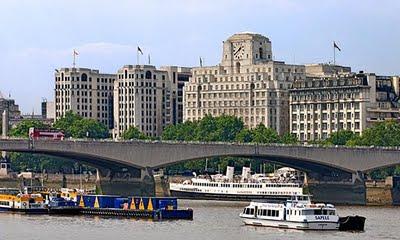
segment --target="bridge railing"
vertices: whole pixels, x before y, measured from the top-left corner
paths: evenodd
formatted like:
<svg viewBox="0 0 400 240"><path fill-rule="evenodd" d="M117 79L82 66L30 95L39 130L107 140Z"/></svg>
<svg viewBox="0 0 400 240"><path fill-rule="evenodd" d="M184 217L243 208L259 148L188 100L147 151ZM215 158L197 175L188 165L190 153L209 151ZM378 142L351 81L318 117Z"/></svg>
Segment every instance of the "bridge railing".
<svg viewBox="0 0 400 240"><path fill-rule="evenodd" d="M293 144L273 143L254 143L232 142L212 142L190 141L185 141L163 140L141 140L135 139L129 140L107 139L93 139L85 138L79 139L67 138L63 140L54 140L44 139L36 140L34 141L47 142L90 142L123 143L148 143L155 144L159 143L170 144L176 144L199 145L213 145L244 146L254 146L285 147L291 147L314 148L330 148L353 149L372 149L393 150L400 151L400 146L396 147L396 146L389 147L379 146L353 146L331 145L310 144L300 143ZM25 141L29 140L28 138L16 137L7 137L0 140L13 141Z"/></svg>

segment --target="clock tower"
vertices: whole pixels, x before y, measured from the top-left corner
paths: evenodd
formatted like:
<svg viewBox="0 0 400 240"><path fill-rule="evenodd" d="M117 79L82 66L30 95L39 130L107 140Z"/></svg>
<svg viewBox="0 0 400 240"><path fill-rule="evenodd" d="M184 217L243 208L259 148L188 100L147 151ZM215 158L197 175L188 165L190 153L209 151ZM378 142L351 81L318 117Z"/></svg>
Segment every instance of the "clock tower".
<svg viewBox="0 0 400 240"><path fill-rule="evenodd" d="M241 33L235 34L223 42L223 54L221 64L222 66L229 67L238 68L236 72L240 72L240 67L243 66L252 65L260 63L264 63L272 60L272 56L271 41L266 37L259 34L244 32L246 33Z"/></svg>

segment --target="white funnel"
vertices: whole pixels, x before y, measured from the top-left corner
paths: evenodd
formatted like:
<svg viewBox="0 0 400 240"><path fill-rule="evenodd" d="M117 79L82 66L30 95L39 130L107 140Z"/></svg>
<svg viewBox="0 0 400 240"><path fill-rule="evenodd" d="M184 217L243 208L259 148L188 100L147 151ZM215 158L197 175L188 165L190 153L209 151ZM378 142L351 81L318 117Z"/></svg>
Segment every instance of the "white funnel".
<svg viewBox="0 0 400 240"><path fill-rule="evenodd" d="M234 167L230 166L227 166L226 174L226 178L227 177L229 181L233 181L234 171Z"/></svg>
<svg viewBox="0 0 400 240"><path fill-rule="evenodd" d="M251 175L250 171L251 171L249 167L243 167L242 172L242 180L246 179L250 179Z"/></svg>

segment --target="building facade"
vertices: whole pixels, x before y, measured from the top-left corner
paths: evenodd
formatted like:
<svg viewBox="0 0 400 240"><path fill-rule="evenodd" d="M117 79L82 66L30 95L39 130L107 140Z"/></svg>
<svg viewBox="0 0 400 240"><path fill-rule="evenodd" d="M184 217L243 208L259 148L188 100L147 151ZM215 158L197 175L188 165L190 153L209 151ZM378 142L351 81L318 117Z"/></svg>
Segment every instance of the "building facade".
<svg viewBox="0 0 400 240"><path fill-rule="evenodd" d="M114 118L115 126L113 133L113 138L121 138L122 134L132 126L136 127L147 136L154 137L160 136L163 130L167 125L181 122L180 116L182 116L182 88L184 84L190 76L190 68L185 68L172 66L164 67L160 69L150 65L126 65L117 71L117 78L114 84Z"/></svg>
<svg viewBox="0 0 400 240"><path fill-rule="evenodd" d="M1 94L1 91L0 94L0 122L3 123L3 116L4 111L8 112L6 114L8 118L8 125L6 129L9 129L13 122L18 120L21 119L21 113L19 109L19 105L16 104L14 99L8 98L7 98Z"/></svg>
<svg viewBox="0 0 400 240"><path fill-rule="evenodd" d="M367 128L372 126L374 123L390 119L400 119L399 90L399 86L398 77L391 77L377 76L371 73L361 73L356 73L330 75L325 77L307 77L306 80L294 82L293 86L290 92L290 129L291 133L296 135L300 141L306 142L326 139L332 134L340 130L349 130L359 135Z"/></svg>
<svg viewBox="0 0 400 240"><path fill-rule="evenodd" d="M232 36L223 42L222 59L220 65L209 67L197 67L192 69L192 76L184 88L184 100L183 117L184 121L194 121L199 120L208 114L215 116L226 115L232 115L240 117L248 127L252 128L261 123L268 127L275 129L280 135L289 131L289 99L288 90L295 80L305 80L305 67L301 65L290 65L283 62L273 60L271 41L266 37L259 34L249 33L239 33Z"/></svg>
<svg viewBox="0 0 400 240"><path fill-rule="evenodd" d="M113 127L113 92L114 82L116 78L116 74L107 74L101 73L97 70L85 68L62 68L55 71L55 117L58 119L65 115L66 112L71 111L83 117L93 119L103 123L111 130Z"/></svg>
<svg viewBox="0 0 400 240"><path fill-rule="evenodd" d="M5 109L6 111L7 109L8 113L9 119L16 119L20 118L21 113L19 109L19 105L16 104L14 99L4 97L0 92L0 112L3 113Z"/></svg>
<svg viewBox="0 0 400 240"><path fill-rule="evenodd" d="M53 101L48 101L45 99L44 99L41 104L41 115L43 119L55 120L55 102Z"/></svg>
<svg viewBox="0 0 400 240"><path fill-rule="evenodd" d="M319 64L307 64L305 65L306 75L308 77L325 77L337 75L341 75L350 74L351 72L351 67L345 66L336 65L321 63L317 63Z"/></svg>

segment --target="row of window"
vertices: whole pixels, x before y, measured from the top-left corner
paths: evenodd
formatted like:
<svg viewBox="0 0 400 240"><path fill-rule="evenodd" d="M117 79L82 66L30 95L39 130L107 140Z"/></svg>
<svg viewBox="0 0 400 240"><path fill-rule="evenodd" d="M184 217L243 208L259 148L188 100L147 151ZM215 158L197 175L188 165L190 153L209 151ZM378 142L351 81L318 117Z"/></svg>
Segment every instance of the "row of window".
<svg viewBox="0 0 400 240"><path fill-rule="evenodd" d="M298 129L301 131L305 130L306 131L311 129L312 126L313 128L313 129L318 131L320 129L324 130L328 130L328 128L332 128L334 129L339 128L339 130L343 129L347 129L351 130L353 128L357 130L360 129L360 122L356 121L358 122L339 122L339 124L338 125L336 121L332 121L332 123L330 124L326 123L318 124L316 123L313 125L309 123L307 124L302 124L304 123L299 124L299 126L295 123L292 124L292 131L297 131Z"/></svg>
<svg viewBox="0 0 400 240"><path fill-rule="evenodd" d="M360 109L360 102L348 102L346 103L319 103L299 104L291 104L292 110L292 111L297 110L303 111L306 110L320 110L337 109L342 110L346 108L347 109L353 109L353 108L357 110Z"/></svg>
<svg viewBox="0 0 400 240"><path fill-rule="evenodd" d="M290 72L299 73L304 73L304 68L294 67L294 71L293 69L292 71L293 67L283 68L284 67L280 68L276 67L275 70L275 72L283 72L292 73ZM204 69L194 70L194 75L209 74L211 74L215 75L222 74L217 70L219 69L208 69L202 68ZM264 67L261 68L259 67L255 68L246 68L246 72L249 73L251 72L262 73L268 72L271 73L273 68L269 67L268 68ZM223 73L225 73L226 72L222 72Z"/></svg>

